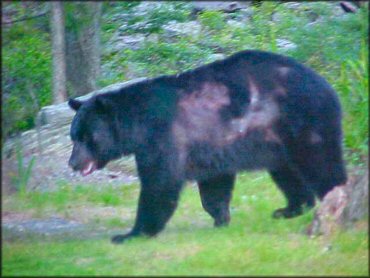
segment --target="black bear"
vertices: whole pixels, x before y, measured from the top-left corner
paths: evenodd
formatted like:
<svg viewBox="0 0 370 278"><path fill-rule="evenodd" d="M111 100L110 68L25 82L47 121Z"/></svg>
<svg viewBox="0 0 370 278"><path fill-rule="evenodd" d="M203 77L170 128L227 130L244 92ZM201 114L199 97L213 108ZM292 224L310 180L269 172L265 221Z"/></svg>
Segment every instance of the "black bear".
<svg viewBox="0 0 370 278"><path fill-rule="evenodd" d="M276 210L272 216L289 218L302 214L305 207L315 206L315 197L321 198L335 186L346 182L346 173L342 156L341 108L336 93L326 81L312 70L290 58L262 51L242 51L229 57L180 74L163 76L139 82L118 90L95 96L87 101L70 100L69 105L77 112L72 122L70 135L73 142L73 149L69 164L74 170L86 175L104 167L108 162L123 155L134 154L141 183L141 189L135 225L129 234L112 237L113 243L120 243L131 237L141 235L153 236L162 230L176 208L181 189L186 180L194 180L198 182L203 207L214 219L215 226L227 225L230 220L229 207L236 173L244 170L267 169L277 185L287 198L287 206Z"/></svg>

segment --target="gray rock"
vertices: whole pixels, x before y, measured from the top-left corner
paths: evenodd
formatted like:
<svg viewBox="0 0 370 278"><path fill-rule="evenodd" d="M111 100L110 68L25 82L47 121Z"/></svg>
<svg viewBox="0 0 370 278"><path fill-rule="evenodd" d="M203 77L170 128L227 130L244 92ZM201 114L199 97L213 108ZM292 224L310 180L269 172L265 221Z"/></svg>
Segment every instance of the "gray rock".
<svg viewBox="0 0 370 278"><path fill-rule="evenodd" d="M240 28L244 27L245 25L245 23L241 21L234 20L230 19L232 20L228 20L227 23L229 25L233 27Z"/></svg>
<svg viewBox="0 0 370 278"><path fill-rule="evenodd" d="M193 7L194 11L197 12L205 10L211 10L227 12L234 12L238 10L247 8L250 4L250 2L244 1L235 1L231 2L221 1L190 1L190 3Z"/></svg>
<svg viewBox="0 0 370 278"><path fill-rule="evenodd" d="M142 1L140 4L133 8L133 13L134 11L135 16L143 16L145 15L152 10L160 8L161 6L167 4L165 3L158 2L152 1Z"/></svg>
<svg viewBox="0 0 370 278"><path fill-rule="evenodd" d="M147 36L146 40L149 42L155 43L159 42L160 37L159 36L158 34L154 33L152 34L151 34L148 36Z"/></svg>
<svg viewBox="0 0 370 278"><path fill-rule="evenodd" d="M213 53L215 54L211 54L209 57L209 61L221 60L225 58L226 56L225 54L219 53Z"/></svg>
<svg viewBox="0 0 370 278"><path fill-rule="evenodd" d="M134 35L118 35L114 38L110 44L110 45L112 45L110 51L119 51L123 49L130 49L135 50L140 49L145 41L145 35L143 34L136 34Z"/></svg>
<svg viewBox="0 0 370 278"><path fill-rule="evenodd" d="M42 126L43 125L51 125L62 126L70 123L75 113L71 110L66 102L60 104L47 106L43 107L38 114L38 118ZM115 91L135 83L145 80L147 78L139 78L125 82L113 84L98 90L90 93L83 96L77 97L78 100L83 101L88 99L95 95L103 94L111 91Z"/></svg>
<svg viewBox="0 0 370 278"><path fill-rule="evenodd" d="M302 3L296 2L287 2L289 3L284 3L286 8L290 9L295 10L299 9L302 5Z"/></svg>
<svg viewBox="0 0 370 278"><path fill-rule="evenodd" d="M239 11L238 16L238 17L235 18L240 18L242 20L247 21L251 19L254 13L253 9L249 7L244 9L243 9Z"/></svg>
<svg viewBox="0 0 370 278"><path fill-rule="evenodd" d="M272 21L275 22L279 23L283 19L283 15L282 14L278 12L274 12L271 16Z"/></svg>
<svg viewBox="0 0 370 278"><path fill-rule="evenodd" d="M188 35L193 37L197 37L201 32L201 25L199 22L195 21L186 22L182 23L179 23L175 21L172 21L162 27L165 33L163 34L167 37L175 37L179 36Z"/></svg>
<svg viewBox="0 0 370 278"><path fill-rule="evenodd" d="M21 145L25 168L33 156L35 160L28 186L28 190L37 190L46 191L56 189L59 182L64 181L72 183L97 183L101 186L101 180L114 184L124 184L136 182L136 170L133 157L124 157L108 164L106 168L100 171L96 171L87 177L82 177L78 174L74 173L67 165L69 156L72 148L72 143L69 136L70 124L75 113L69 107L66 102L60 104L43 107L36 118L40 125L39 132L35 129L30 130L23 133L17 138L8 139L3 146L3 169L8 170L3 172L2 186L11 187L12 177L17 174L17 158L16 160L17 141ZM95 95L103 94L109 91L115 91L132 84L147 79L145 78L139 78L126 82L114 84L88 94L77 98L79 100L86 100Z"/></svg>
<svg viewBox="0 0 370 278"><path fill-rule="evenodd" d="M294 43L288 40L284 39L276 39L277 45L277 47L281 49L282 50L292 50L297 48L297 45Z"/></svg>

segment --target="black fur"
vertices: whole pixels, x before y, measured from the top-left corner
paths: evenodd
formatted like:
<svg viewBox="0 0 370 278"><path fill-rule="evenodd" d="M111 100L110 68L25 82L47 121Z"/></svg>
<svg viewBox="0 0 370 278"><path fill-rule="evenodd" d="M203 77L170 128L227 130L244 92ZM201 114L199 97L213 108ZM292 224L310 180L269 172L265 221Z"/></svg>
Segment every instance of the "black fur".
<svg viewBox="0 0 370 278"><path fill-rule="evenodd" d="M133 236L144 235L154 236L161 231L175 210L181 189L186 180L198 180L203 208L214 218L215 226L227 225L230 219L229 206L236 173L244 170L267 169L278 186L287 198L288 204L286 208L276 210L272 216L289 218L300 215L305 207L314 207L316 197L322 198L335 186L346 182L346 174L342 158L341 110L339 101L334 91L324 79L308 68L287 57L260 51L243 51L222 60L173 76L163 76L137 83L117 91L94 97L82 103L72 99L69 103L77 112L71 127L71 135L74 145L69 164L74 169L86 174L103 167L110 161L123 155L135 154L141 186L136 222L130 234L113 237L112 242L119 243Z"/></svg>

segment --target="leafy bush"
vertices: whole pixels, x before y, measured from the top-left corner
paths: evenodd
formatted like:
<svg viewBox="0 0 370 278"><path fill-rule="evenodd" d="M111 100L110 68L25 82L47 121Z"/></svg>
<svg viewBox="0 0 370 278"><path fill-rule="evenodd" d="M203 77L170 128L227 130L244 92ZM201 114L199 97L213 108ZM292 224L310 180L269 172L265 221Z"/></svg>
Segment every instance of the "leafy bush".
<svg viewBox="0 0 370 278"><path fill-rule="evenodd" d="M199 19L199 20L204 27L205 27L210 31L214 32L218 32L224 29L226 25L225 21L225 17L223 13L218 11L205 11L200 14Z"/></svg>
<svg viewBox="0 0 370 278"><path fill-rule="evenodd" d="M3 135L4 136L33 127L37 108L51 103L51 48L48 34L37 30L31 27L19 26L15 26L7 34L7 30L4 31L5 38L9 38L3 46L3 61L2 72L3 80L2 84L3 100L3 115L2 119Z"/></svg>
<svg viewBox="0 0 370 278"><path fill-rule="evenodd" d="M368 124L368 105L369 101L368 90L368 71L369 67L368 60L368 49L364 41L363 45L362 54L360 60L347 60L342 63L341 71L338 80L335 84L338 90L341 94L342 101L345 113L344 122L344 132L346 136L344 139L345 147L353 151L357 151L366 155L368 150L368 137L369 133Z"/></svg>
<svg viewBox="0 0 370 278"><path fill-rule="evenodd" d="M125 52L130 56L130 61L134 62L137 67L135 70L137 71L138 75L144 75L152 77L164 74L171 74L193 68L204 63L211 51L199 47L196 45L189 45L188 40L184 38L176 43L151 42L147 42L138 50Z"/></svg>

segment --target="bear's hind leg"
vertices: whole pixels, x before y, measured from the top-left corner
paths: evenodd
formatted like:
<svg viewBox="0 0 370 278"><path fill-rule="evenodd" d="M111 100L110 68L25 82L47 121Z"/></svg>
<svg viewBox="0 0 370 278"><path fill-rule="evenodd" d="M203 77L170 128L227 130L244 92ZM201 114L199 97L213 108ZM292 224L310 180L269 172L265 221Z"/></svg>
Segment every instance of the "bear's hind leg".
<svg viewBox="0 0 370 278"><path fill-rule="evenodd" d="M344 163L342 157L342 150L340 136L336 134L334 130L329 129L326 133L318 135L321 140L314 144L301 140L301 143L291 144L293 159L302 174L303 178L309 185L317 196L318 198L323 199L326 194L333 189L337 185L345 184L347 178Z"/></svg>
<svg viewBox="0 0 370 278"><path fill-rule="evenodd" d="M232 195L233 186L235 181L235 174L227 174L219 176L207 180L198 182L201 199L203 208L214 218L214 226L225 226L229 224L230 218L229 206Z"/></svg>
<svg viewBox="0 0 370 278"><path fill-rule="evenodd" d="M271 170L270 174L272 178L275 182L279 188L284 194L287 199L288 204L286 208L282 208L275 210L273 214L273 218L292 218L300 215L304 212L303 207L304 206L307 208L312 208L315 204L315 200L314 195L304 182L299 173L286 165L275 170Z"/></svg>

